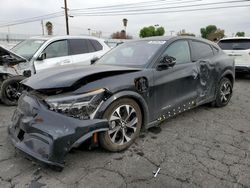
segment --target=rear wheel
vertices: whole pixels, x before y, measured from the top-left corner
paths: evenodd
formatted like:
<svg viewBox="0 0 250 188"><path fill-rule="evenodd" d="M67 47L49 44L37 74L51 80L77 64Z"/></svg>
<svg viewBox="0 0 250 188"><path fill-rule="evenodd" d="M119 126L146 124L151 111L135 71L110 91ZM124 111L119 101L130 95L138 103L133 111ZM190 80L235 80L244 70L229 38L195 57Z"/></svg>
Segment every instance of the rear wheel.
<svg viewBox="0 0 250 188"><path fill-rule="evenodd" d="M0 92L1 101L6 105L10 106L17 105L17 102L19 98L21 95L23 89L20 83L24 78L25 77L17 76L16 77L12 77L8 79L3 81L1 88L1 94Z"/></svg>
<svg viewBox="0 0 250 188"><path fill-rule="evenodd" d="M127 149L135 140L139 135L142 124L142 114L139 106L134 100L126 98L124 98L116 101L111 104L107 109L104 114L104 118L108 119L110 126L110 130L100 133L99 137L100 145L107 150L116 152L117 151L121 151Z"/></svg>
<svg viewBox="0 0 250 188"><path fill-rule="evenodd" d="M232 96L233 89L232 88L232 84L230 80L228 78L224 77L225 78L222 78L217 88L216 98L214 102L213 101L213 106L220 107L226 106L229 102Z"/></svg>

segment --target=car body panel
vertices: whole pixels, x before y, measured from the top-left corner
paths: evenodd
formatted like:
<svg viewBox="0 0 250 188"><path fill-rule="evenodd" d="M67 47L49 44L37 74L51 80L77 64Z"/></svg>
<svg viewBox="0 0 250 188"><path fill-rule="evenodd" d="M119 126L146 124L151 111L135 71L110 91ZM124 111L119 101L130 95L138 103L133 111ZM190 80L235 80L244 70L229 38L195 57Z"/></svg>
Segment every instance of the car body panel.
<svg viewBox="0 0 250 188"><path fill-rule="evenodd" d="M9 134L11 135L12 141L17 148L39 160L43 161L50 165L59 166L63 166L64 160L63 160L65 155L71 148L79 145L79 138L82 142L91 137L93 133L100 131L108 130L109 126L107 120L95 119L82 121L75 119L59 114L55 112L51 114L50 112L41 100L36 99L30 95L26 94L21 97L19 101L19 105L13 116L12 120L12 124L9 128ZM31 113L35 110L35 114Z"/></svg>
<svg viewBox="0 0 250 188"><path fill-rule="evenodd" d="M143 127L148 128L153 126L166 119L205 103L211 102L215 99L216 93L216 88L222 77L226 76L234 81L234 61L223 53L216 44L199 39L190 37L179 37L163 38L157 38L141 39L146 41L161 40L166 40L162 48L157 51L145 67L137 68L120 66L100 65L96 64L88 66L64 67L43 72L23 81L24 85L30 88L30 91L19 100L21 104L26 98L33 98L41 107L37 107L30 101L26 102L35 108L41 109L46 115L38 112L38 116L44 118L44 121L35 132L44 132L51 135L52 138L58 138L66 133L66 139L69 133L74 139L74 143L71 141L69 145L66 144L67 151L62 151L64 156L71 147L77 146L85 140L85 132L80 135L74 132L76 130L65 131L70 127L78 128L81 121L84 126L94 127L94 131L101 131L108 130L109 126L107 120L103 119L103 115L107 108L115 101L125 97L130 98L137 102L141 109L143 116ZM102 100L89 120L79 120L54 111L49 106L46 102L46 98L62 96L76 96L89 93L89 92L103 89L104 94ZM175 66L164 69L158 69L158 66L161 61L163 51L176 40L187 40L190 47L191 57L190 62L183 64L176 64ZM211 57L198 59L193 58L192 40L198 40L206 43L219 50ZM57 158L58 152L52 150L53 162L61 164L63 159ZM60 136L54 131L60 131ZM50 157L45 159L50 163ZM13 123L14 128L18 123ZM49 90L55 90L52 94ZM92 135L91 130L87 134ZM60 142L64 146L66 142ZM56 118L62 117L60 121ZM52 145L57 142L52 141ZM29 128L34 125L28 125ZM51 122L57 125L52 125ZM114 49L115 50L121 46Z"/></svg>

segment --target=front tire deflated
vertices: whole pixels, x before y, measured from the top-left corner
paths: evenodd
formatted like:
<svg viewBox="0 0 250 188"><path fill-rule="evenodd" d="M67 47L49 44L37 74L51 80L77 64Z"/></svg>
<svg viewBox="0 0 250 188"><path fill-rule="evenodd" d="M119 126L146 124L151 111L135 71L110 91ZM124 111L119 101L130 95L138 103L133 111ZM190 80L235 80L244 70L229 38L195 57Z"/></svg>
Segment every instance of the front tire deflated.
<svg viewBox="0 0 250 188"><path fill-rule="evenodd" d="M110 126L110 130L100 133L99 138L100 144L101 146L109 151L116 152L124 150L128 148L135 140L139 135L141 129L142 123L142 114L141 110L139 106L134 100L127 98L123 98L115 101L108 107L104 114L103 118L108 119Z"/></svg>

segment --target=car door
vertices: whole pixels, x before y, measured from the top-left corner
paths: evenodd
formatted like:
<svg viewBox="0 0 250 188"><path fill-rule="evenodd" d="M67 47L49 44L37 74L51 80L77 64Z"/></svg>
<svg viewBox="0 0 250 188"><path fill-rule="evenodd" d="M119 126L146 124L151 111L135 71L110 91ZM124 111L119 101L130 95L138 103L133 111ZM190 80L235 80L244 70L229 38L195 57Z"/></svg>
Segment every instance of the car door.
<svg viewBox="0 0 250 188"><path fill-rule="evenodd" d="M94 56L94 49L90 48L89 42L88 39L69 39L70 53L71 56L74 64L90 65L90 61Z"/></svg>
<svg viewBox="0 0 250 188"><path fill-rule="evenodd" d="M156 118L163 115L172 116L184 111L190 108L195 105L197 94L197 84L199 83L198 78L199 70L196 65L191 60L190 46L188 40L177 40L169 45L166 49L161 56L161 58L167 55L176 58L176 64L172 67L170 67L164 70L159 70L155 69L154 74L154 86L153 95L155 111L154 117ZM159 62L156 63L159 64Z"/></svg>
<svg viewBox="0 0 250 188"><path fill-rule="evenodd" d="M48 68L56 67L64 65L67 65L72 63L72 60L70 56L69 57L68 42L67 40L59 40L51 43L47 46L34 62L34 65L37 73L45 69L50 69Z"/></svg>
<svg viewBox="0 0 250 188"><path fill-rule="evenodd" d="M210 100L214 97L215 89L215 81L217 76L216 74L215 67L216 63L214 61L214 55L215 51L213 51L212 46L207 43L201 41L193 40L191 42L192 59L194 63L195 63L199 70L199 83L197 86L198 97L197 100L198 103L205 103L205 102Z"/></svg>

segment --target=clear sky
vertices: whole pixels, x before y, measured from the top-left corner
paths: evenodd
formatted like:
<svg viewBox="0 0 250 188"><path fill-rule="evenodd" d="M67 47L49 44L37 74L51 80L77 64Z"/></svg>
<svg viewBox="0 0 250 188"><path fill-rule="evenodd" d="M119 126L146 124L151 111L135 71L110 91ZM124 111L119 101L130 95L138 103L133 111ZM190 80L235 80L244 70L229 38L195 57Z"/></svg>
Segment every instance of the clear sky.
<svg viewBox="0 0 250 188"><path fill-rule="evenodd" d="M164 27L166 31L166 35L170 35L170 31L178 32L182 29L200 36L200 28L212 24L216 25L218 28L225 29L226 35L231 37L234 32L243 31L250 37L250 7L246 7L215 10L206 10L191 12L164 13L148 15L126 15L104 16L99 16L95 17L91 16L74 16L73 18L69 18L70 28L70 34L75 35L84 34L88 34L88 27L93 31L102 31L103 36L110 36L112 32L123 30L122 18L128 18L128 23L127 32L135 38L138 37L139 31L142 27L157 24ZM14 20L39 16L61 11L64 4L64 0L0 0L0 25ZM67 0L69 9L82 9L92 7L96 7L131 3L146 2L153 1L151 0L85 0ZM228 2L234 0L159 0L160 6L155 6L155 3L142 4L137 9L164 7L171 7L219 2ZM23 24L9 27L10 33L34 34L38 35L42 34L41 21ZM65 34L65 22L64 17L57 17L59 18L45 19L44 22L51 21L54 26L54 34L59 35ZM245 1L245 2L208 6L205 7L240 5L250 5L250 1ZM7 27L0 27L0 33L9 31ZM184 8L175 9L168 9L171 10L183 10ZM89 9L87 13L93 13L93 10ZM114 11L118 11L121 9L117 9Z"/></svg>

